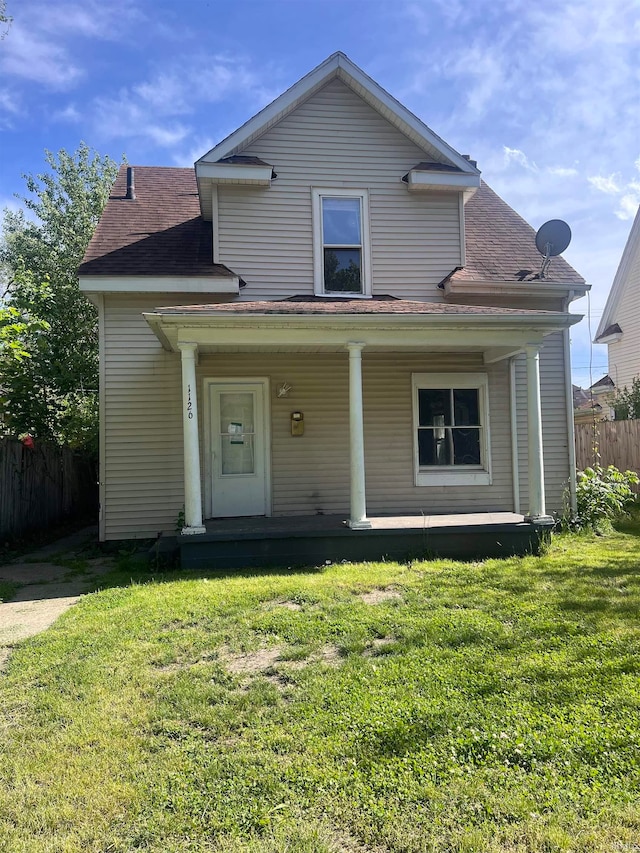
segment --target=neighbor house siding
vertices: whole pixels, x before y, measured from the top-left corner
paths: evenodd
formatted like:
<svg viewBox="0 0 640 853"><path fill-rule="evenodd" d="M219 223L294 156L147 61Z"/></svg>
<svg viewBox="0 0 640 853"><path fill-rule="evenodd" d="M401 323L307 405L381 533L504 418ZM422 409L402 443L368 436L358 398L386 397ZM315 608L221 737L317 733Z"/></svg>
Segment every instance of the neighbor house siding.
<svg viewBox="0 0 640 853"><path fill-rule="evenodd" d="M640 375L640 246L636 249L635 256L628 272L623 291L612 322L617 322L622 330L622 339L608 345L608 352L609 374L618 388L631 387L632 381L635 377Z"/></svg>
<svg viewBox="0 0 640 853"><path fill-rule="evenodd" d="M565 393L565 375L564 352L562 332L557 332L544 338L544 344L540 353L540 376L542 407L543 447L546 502L547 513L561 512L567 496L569 476L569 465L567 411ZM522 355L517 357L516 364L517 411L521 509L525 514L528 509L528 447L526 358Z"/></svg>
<svg viewBox="0 0 640 853"><path fill-rule="evenodd" d="M241 153L258 156L272 165L278 176L269 189L226 185L218 187L219 259L247 282L242 299L309 294L314 293L313 256L312 187L368 189L369 199L373 289L374 295L387 293L408 298L443 298L436 285L461 262L458 192L410 194L401 179L410 168L429 157L341 82L335 79Z"/></svg>

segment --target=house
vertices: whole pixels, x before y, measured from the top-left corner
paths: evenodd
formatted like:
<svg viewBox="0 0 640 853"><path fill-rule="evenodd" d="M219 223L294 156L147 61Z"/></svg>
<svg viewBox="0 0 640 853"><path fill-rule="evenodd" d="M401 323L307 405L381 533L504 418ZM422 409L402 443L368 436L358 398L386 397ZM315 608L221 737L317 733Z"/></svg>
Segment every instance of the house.
<svg viewBox="0 0 640 853"><path fill-rule="evenodd" d="M100 538L154 537L180 527L184 561L196 565L195 546L227 541L237 563L249 559L237 542L252 540L255 560L286 535L321 538L327 555L362 557L375 538L383 554L400 554L412 535L441 532L455 553L481 528L497 549L517 534L536 535L562 507L564 491L572 480L573 431L568 328L581 317L568 313L569 303L588 289L583 280L562 258L554 258L546 279L522 280L541 265L532 229L482 181L476 163L455 151L341 53L336 53L197 161L194 168L122 167L80 270L80 287L99 308L101 393ZM308 546L317 560L319 543Z"/></svg>
<svg viewBox="0 0 640 853"><path fill-rule="evenodd" d="M612 419L612 411L611 404L615 389L614 384L608 374L595 382L586 390L574 385L573 390L574 420L575 424L599 422Z"/></svg>
<svg viewBox="0 0 640 853"><path fill-rule="evenodd" d="M633 379L640 376L640 208L636 216L609 294L596 334L595 343L606 344L608 349L608 374L618 389L631 388Z"/></svg>

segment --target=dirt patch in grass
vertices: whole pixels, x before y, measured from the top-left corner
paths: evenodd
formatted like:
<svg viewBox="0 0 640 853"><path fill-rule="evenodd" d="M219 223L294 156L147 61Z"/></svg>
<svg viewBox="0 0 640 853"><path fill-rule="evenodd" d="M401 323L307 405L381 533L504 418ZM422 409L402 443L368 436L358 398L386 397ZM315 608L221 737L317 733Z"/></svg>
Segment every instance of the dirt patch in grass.
<svg viewBox="0 0 640 853"><path fill-rule="evenodd" d="M225 651L221 654L220 659L228 671L235 675L248 675L257 674L273 668L280 659L284 648L280 646L274 646L272 647L264 648L251 652L236 654L231 654Z"/></svg>
<svg viewBox="0 0 640 853"><path fill-rule="evenodd" d="M394 600L402 600L402 596L400 592L390 587L371 590L370 592L364 593L358 596L362 602L368 605L374 605Z"/></svg>
<svg viewBox="0 0 640 853"><path fill-rule="evenodd" d="M366 657L372 657L380 654L385 647L396 642L395 638L391 637L385 637L383 638L375 638L364 651L363 654Z"/></svg>
<svg viewBox="0 0 640 853"><path fill-rule="evenodd" d="M342 661L342 657L337 647L331 644L327 644L303 659L286 659L284 646L272 646L245 653L231 653L227 650L223 650L220 655L220 660L227 670L235 675L253 675L277 672L278 669L299 670L313 663L323 663L333 666L338 666Z"/></svg>
<svg viewBox="0 0 640 853"><path fill-rule="evenodd" d="M269 610L279 608L285 609L291 611L300 611L303 609L302 605L294 601L290 600L281 600L279 601L269 601L264 604L265 609Z"/></svg>

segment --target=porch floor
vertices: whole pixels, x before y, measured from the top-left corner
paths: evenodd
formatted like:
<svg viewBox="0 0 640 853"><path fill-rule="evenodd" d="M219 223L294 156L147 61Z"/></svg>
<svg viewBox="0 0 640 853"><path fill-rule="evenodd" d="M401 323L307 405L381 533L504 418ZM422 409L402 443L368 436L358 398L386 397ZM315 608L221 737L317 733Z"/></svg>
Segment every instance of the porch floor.
<svg viewBox="0 0 640 853"><path fill-rule="evenodd" d="M219 518L205 521L206 534L178 536L182 568L219 569L247 567L317 565L330 561L343 560L354 561L423 559L435 556L468 559L539 552L541 542L551 526L526 522L522 515L506 512L435 515L381 515L370 517L372 528L367 530L353 530L347 526L343 515Z"/></svg>

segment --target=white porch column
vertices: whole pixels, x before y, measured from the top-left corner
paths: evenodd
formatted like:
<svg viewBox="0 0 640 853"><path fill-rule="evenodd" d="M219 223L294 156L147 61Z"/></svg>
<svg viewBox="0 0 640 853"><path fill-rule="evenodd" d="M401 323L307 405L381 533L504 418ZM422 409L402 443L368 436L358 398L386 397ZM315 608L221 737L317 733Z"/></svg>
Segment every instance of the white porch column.
<svg viewBox="0 0 640 853"><path fill-rule="evenodd" d="M183 405L184 488L185 494L185 526L182 530L182 534L197 534L206 532L202 518L202 509L197 398L195 364L197 343L178 343L181 354Z"/></svg>
<svg viewBox="0 0 640 853"><path fill-rule="evenodd" d="M540 388L539 348L536 344L525 346L527 373L527 385L528 447L529 505L526 520L539 522L553 520L546 514L545 499L542 423Z"/></svg>
<svg viewBox="0 0 640 853"><path fill-rule="evenodd" d="M354 529L371 529L371 524L366 515L364 437L363 418L362 376L361 354L365 344L358 342L350 342L346 344L349 353L349 410L350 432L350 518L347 524Z"/></svg>

